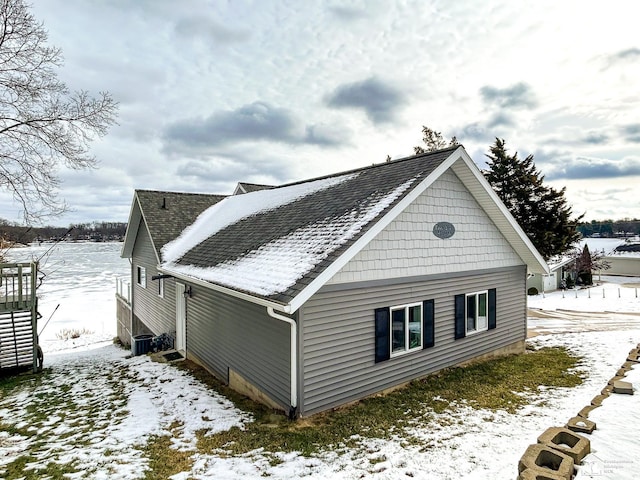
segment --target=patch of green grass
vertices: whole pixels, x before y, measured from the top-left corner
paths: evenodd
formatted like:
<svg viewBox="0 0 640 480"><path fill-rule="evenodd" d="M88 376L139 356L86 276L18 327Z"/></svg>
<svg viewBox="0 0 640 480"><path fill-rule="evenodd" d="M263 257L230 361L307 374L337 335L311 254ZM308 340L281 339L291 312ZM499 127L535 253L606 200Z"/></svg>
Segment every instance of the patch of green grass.
<svg viewBox="0 0 640 480"><path fill-rule="evenodd" d="M0 376L0 391L2 394L0 398L7 396L16 388L21 388L24 386L34 387L42 383L43 379L47 377L51 372L51 368L47 368L39 373L32 373L31 371L14 375L6 376Z"/></svg>
<svg viewBox="0 0 640 480"><path fill-rule="evenodd" d="M171 436L153 436L148 439L147 443L143 448L146 457L149 461L149 469L145 471L145 480L165 480L171 476L184 471L190 471L192 467L193 461L192 457L195 452L181 451L171 448Z"/></svg>
<svg viewBox="0 0 640 480"><path fill-rule="evenodd" d="M539 386L556 387L574 387L582 383L582 377L576 368L581 360L562 348L545 348L525 353L476 363L464 367L448 369L421 380L414 381L405 387L383 396L370 397L350 406L294 422L273 423L270 419L272 411L237 394L215 380L202 369L187 366L195 376L232 400L238 408L252 413L257 421L245 425L244 430L236 427L213 435L206 435L206 431L198 432L198 447L200 451L231 455L243 454L259 448L268 452L283 451L298 451L307 457L327 448L340 449L358 444L357 436L374 438L390 438L394 435L405 437L404 428L419 424L425 426L433 419L433 412L442 413L463 402L474 408L506 411L512 413L530 402L531 394L536 393ZM414 443L411 438L402 438L409 443Z"/></svg>
<svg viewBox="0 0 640 480"><path fill-rule="evenodd" d="M78 473L73 464L62 464L50 462L45 466L41 468L31 468L25 470L28 464L36 462L36 458L32 456L22 456L7 465L3 478L7 480L36 480L44 478L51 480L67 480L71 474Z"/></svg>

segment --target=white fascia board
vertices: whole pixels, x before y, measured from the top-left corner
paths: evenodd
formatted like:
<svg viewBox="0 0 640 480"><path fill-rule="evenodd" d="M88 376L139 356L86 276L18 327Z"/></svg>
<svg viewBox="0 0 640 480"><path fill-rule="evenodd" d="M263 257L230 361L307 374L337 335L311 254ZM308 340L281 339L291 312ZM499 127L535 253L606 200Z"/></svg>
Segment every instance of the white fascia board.
<svg viewBox="0 0 640 480"><path fill-rule="evenodd" d="M292 313L290 306L258 297L226 287L203 280L171 270L158 264L157 268L159 272L170 275L186 282L212 290L259 305L272 308L275 310L288 314Z"/></svg>
<svg viewBox="0 0 640 480"><path fill-rule="evenodd" d="M348 248L345 252L323 271L289 303L291 312L295 312L358 253L399 215L445 172L449 169L452 165L460 156L464 149L460 147L454 151L454 152L415 187L374 225L370 229Z"/></svg>
<svg viewBox="0 0 640 480"><path fill-rule="evenodd" d="M141 218L141 210L137 196L137 193L134 192L134 196L132 201L124 240L120 255L123 258L131 258L136 236Z"/></svg>
<svg viewBox="0 0 640 480"><path fill-rule="evenodd" d="M494 223L498 227L517 253L527 264L528 268L535 273L550 273L550 269L547 263L537 250L531 241L508 210L474 162L464 149L462 149L459 157L462 163L453 165L454 172L463 164L489 198L491 204L487 206L487 200L479 197L473 188L465 182L465 176L457 175ZM505 231L505 222L498 221L502 219L506 222L506 227L512 231L523 244L521 247L514 243L510 237L509 232ZM490 206L496 207L501 218L497 218L492 212L493 208L486 208ZM528 256L530 260L526 260Z"/></svg>

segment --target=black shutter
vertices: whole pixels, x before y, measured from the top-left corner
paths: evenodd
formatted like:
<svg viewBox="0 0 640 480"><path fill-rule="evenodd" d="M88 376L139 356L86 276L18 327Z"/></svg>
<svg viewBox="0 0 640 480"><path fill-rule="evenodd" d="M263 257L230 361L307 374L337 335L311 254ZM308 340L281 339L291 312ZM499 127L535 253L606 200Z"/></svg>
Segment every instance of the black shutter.
<svg viewBox="0 0 640 480"><path fill-rule="evenodd" d="M428 300L423 302L423 348L433 347L435 342L434 333L435 335L434 326L435 321L434 314L434 300Z"/></svg>
<svg viewBox="0 0 640 480"><path fill-rule="evenodd" d="M375 310L375 361L376 363L390 359L390 318L389 307L384 308L379 308Z"/></svg>
<svg viewBox="0 0 640 480"><path fill-rule="evenodd" d="M455 339L463 338L466 336L465 313L465 294L455 295Z"/></svg>
<svg viewBox="0 0 640 480"><path fill-rule="evenodd" d="M488 329L496 329L496 288L488 290Z"/></svg>

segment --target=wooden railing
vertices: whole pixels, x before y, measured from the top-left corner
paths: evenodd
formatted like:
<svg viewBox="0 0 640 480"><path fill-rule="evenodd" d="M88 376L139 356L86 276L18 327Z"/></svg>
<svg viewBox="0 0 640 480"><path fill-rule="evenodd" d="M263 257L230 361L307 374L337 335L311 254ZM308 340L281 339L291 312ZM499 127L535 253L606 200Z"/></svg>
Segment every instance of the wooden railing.
<svg viewBox="0 0 640 480"><path fill-rule="evenodd" d="M22 311L29 310L35 306L36 298L37 264L33 262L29 263L0 263L0 311Z"/></svg>

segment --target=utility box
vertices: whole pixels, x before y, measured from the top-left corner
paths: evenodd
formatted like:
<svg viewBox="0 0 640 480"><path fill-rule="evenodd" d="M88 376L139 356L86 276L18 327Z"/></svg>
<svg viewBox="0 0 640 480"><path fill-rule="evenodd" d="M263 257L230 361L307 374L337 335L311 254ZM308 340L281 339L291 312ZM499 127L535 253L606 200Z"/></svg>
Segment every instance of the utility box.
<svg viewBox="0 0 640 480"><path fill-rule="evenodd" d="M132 336L131 347L133 356L137 356L142 355L149 353L153 336L154 335L148 334L144 334L140 335Z"/></svg>

